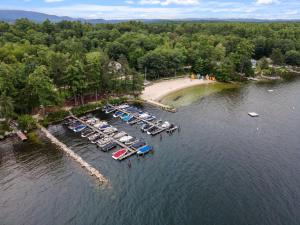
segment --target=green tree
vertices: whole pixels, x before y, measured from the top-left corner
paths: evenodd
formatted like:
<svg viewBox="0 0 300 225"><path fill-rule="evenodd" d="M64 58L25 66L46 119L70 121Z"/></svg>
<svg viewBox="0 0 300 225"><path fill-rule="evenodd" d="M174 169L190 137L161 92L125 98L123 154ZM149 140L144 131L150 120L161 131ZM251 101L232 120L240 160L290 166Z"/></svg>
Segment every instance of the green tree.
<svg viewBox="0 0 300 225"><path fill-rule="evenodd" d="M271 56L270 56L272 60L275 65L283 65L284 63L284 57L280 49L276 48L277 49L273 49Z"/></svg>

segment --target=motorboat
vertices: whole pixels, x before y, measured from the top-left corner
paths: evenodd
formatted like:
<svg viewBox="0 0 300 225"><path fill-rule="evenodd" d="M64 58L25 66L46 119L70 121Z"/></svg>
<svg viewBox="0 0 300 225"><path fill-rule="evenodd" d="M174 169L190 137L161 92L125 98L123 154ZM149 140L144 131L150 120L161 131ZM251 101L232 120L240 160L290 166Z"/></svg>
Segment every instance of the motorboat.
<svg viewBox="0 0 300 225"><path fill-rule="evenodd" d="M114 133L118 131L118 129L114 127L109 127L102 132L108 135L109 134L110 134Z"/></svg>
<svg viewBox="0 0 300 225"><path fill-rule="evenodd" d="M92 126L94 126L94 127L98 129L103 126L109 124L105 121L100 121Z"/></svg>
<svg viewBox="0 0 300 225"><path fill-rule="evenodd" d="M80 125L73 129L74 132L78 133L82 131L87 128L87 126L83 124Z"/></svg>
<svg viewBox="0 0 300 225"><path fill-rule="evenodd" d="M127 104L121 104L123 105L119 105L118 108L121 109L125 109L131 107Z"/></svg>
<svg viewBox="0 0 300 225"><path fill-rule="evenodd" d="M142 132L146 132L150 127L151 129L151 125L147 123L146 123L141 126L141 130Z"/></svg>
<svg viewBox="0 0 300 225"><path fill-rule="evenodd" d="M104 138L100 140L96 142L98 143L96 143L98 147L102 147L111 142L113 140L111 138L107 137Z"/></svg>
<svg viewBox="0 0 300 225"><path fill-rule="evenodd" d="M127 135L129 136L124 136L118 140L121 142L124 143L128 141L133 137L131 136Z"/></svg>
<svg viewBox="0 0 300 225"><path fill-rule="evenodd" d="M117 143L115 142L111 142L107 144L100 149L104 152L107 152L111 150L112 150L112 149L117 147Z"/></svg>
<svg viewBox="0 0 300 225"><path fill-rule="evenodd" d="M116 160L120 159L122 157L127 153L127 149L121 149L119 150L114 153L113 152L112 158Z"/></svg>
<svg viewBox="0 0 300 225"><path fill-rule="evenodd" d="M171 125L168 121L166 121L160 126L164 129L168 129Z"/></svg>
<svg viewBox="0 0 300 225"><path fill-rule="evenodd" d="M130 146L131 148L136 149L140 148L146 145L146 142L142 141L137 141L139 142L136 142Z"/></svg>
<svg viewBox="0 0 300 225"><path fill-rule="evenodd" d="M93 144L95 144L104 137L101 133L100 135L90 142Z"/></svg>
<svg viewBox="0 0 300 225"><path fill-rule="evenodd" d="M123 120L125 120L131 116L132 115L125 113L127 114L125 114L120 118Z"/></svg>
<svg viewBox="0 0 300 225"><path fill-rule="evenodd" d="M88 140L92 141L101 135L99 134L101 133L96 133L88 137Z"/></svg>
<svg viewBox="0 0 300 225"><path fill-rule="evenodd" d="M83 137L84 138L94 133L96 131L94 131L90 128L87 129L83 131L82 130L81 137Z"/></svg>
<svg viewBox="0 0 300 225"><path fill-rule="evenodd" d="M126 144L124 145L131 145L137 141L139 140L135 137L133 137L124 143Z"/></svg>
<svg viewBox="0 0 300 225"><path fill-rule="evenodd" d="M170 134L174 132L174 131L178 129L178 126L176 126L173 124L171 124L169 128L166 132Z"/></svg>
<svg viewBox="0 0 300 225"><path fill-rule="evenodd" d="M132 115L130 115L124 119L122 119L126 122L135 117Z"/></svg>
<svg viewBox="0 0 300 225"><path fill-rule="evenodd" d="M111 127L111 125L107 124L105 125L103 125L98 128L100 131L103 131Z"/></svg>
<svg viewBox="0 0 300 225"><path fill-rule="evenodd" d="M153 150L153 147L148 145L146 145L138 149L137 154L138 155L144 155L148 153Z"/></svg>
<svg viewBox="0 0 300 225"><path fill-rule="evenodd" d="M118 133L113 136L114 139L118 139L122 138L122 137L127 135L127 133L123 131L122 131Z"/></svg>
<svg viewBox="0 0 300 225"><path fill-rule="evenodd" d="M121 112L123 111L117 111L113 114L113 118L114 116L115 118L120 116L125 113Z"/></svg>

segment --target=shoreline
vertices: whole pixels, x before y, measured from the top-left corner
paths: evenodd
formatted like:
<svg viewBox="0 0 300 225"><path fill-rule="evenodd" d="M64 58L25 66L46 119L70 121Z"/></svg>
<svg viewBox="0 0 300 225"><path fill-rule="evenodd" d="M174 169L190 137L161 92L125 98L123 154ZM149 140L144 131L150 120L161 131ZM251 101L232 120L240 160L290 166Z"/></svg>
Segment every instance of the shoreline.
<svg viewBox="0 0 300 225"><path fill-rule="evenodd" d="M183 78L174 79L170 80L167 80L156 82L149 86L145 87L145 88L140 97L144 100L146 101L155 102L162 104L160 102L163 98L172 93L183 89L195 86L209 84L216 83L216 81L206 80L199 80L195 79L193 80L189 78L185 77Z"/></svg>

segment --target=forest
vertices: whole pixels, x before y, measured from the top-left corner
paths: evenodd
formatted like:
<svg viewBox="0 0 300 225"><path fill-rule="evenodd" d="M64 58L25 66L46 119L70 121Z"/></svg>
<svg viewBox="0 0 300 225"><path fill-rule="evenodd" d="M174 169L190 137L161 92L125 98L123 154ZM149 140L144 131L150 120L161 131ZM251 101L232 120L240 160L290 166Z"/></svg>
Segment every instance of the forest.
<svg viewBox="0 0 300 225"><path fill-rule="evenodd" d="M31 113L42 107L61 106L68 101L76 105L84 104L90 98L97 100L106 94L138 94L143 88L144 74L150 80L176 76L192 72L199 75L213 74L221 81L240 80L241 77L254 76L255 72L250 59L260 60L266 58L271 58L274 65L285 65L300 66L300 23L264 23L210 22L205 23L195 22L181 22L145 23L134 21L115 24L99 24L93 25L85 23L65 21L53 23L48 20L42 23L35 23L26 19L21 19L12 24L0 22L0 118L7 118L17 114Z"/></svg>

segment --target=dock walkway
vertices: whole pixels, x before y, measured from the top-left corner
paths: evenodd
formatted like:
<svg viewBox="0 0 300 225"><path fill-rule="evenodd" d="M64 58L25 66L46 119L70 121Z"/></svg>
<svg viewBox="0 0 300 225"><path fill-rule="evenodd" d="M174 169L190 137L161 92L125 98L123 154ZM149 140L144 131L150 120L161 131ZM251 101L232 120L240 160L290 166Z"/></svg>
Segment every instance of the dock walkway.
<svg viewBox="0 0 300 225"><path fill-rule="evenodd" d="M121 160L120 161L125 159L135 154L139 150L131 148L123 143L106 134L102 132L98 129L91 125L86 123L86 122L77 117L73 115L71 115L70 118L72 118L87 126L94 131L104 136L109 138L119 145L121 147L126 149L127 151L127 153L117 160Z"/></svg>
<svg viewBox="0 0 300 225"><path fill-rule="evenodd" d="M125 109L120 109L117 107L110 104L108 104L110 107L115 109L115 111L119 111L124 113L132 115L136 120L141 121L150 125L151 126L156 127L158 130L157 131L152 134L155 135L156 135L166 130L168 128L163 128L152 122L138 117L137 114L133 113L130 112Z"/></svg>

